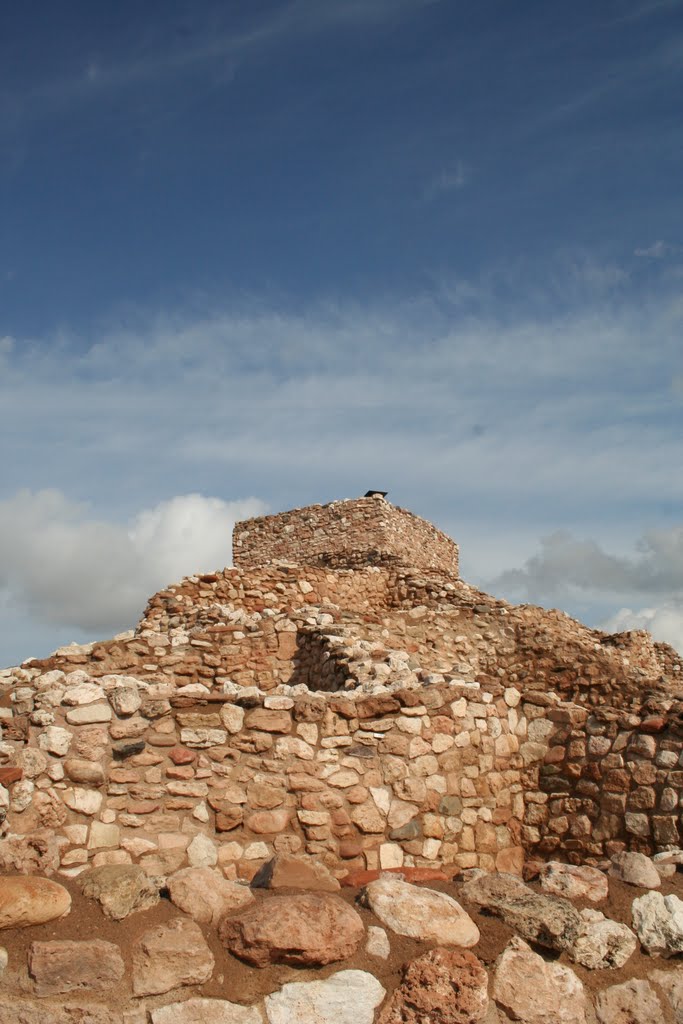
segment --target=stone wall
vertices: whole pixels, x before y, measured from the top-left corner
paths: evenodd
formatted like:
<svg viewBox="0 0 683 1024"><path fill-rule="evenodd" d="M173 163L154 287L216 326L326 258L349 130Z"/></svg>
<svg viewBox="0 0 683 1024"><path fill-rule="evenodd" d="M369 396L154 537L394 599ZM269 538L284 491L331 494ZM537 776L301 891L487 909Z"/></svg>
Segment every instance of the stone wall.
<svg viewBox="0 0 683 1024"><path fill-rule="evenodd" d="M562 857L578 863L610 856L625 849L649 853L680 845L683 834L683 736L679 715L648 712L646 707L638 715L611 708L589 709L568 705L539 709L538 740L545 745L536 751L544 760L538 771L538 789L527 793L524 842L545 856Z"/></svg>
<svg viewBox="0 0 683 1024"><path fill-rule="evenodd" d="M2 709L6 737L0 748L6 767L0 770L5 786L0 794L6 810L5 839L0 845L1 868L26 870L26 864L72 876L92 865L136 861L152 874L165 874L185 864L219 863L228 875L248 877L275 852L300 851L318 856L340 875L353 868L447 865L522 870L521 832L524 815L523 777L526 719L518 690L500 688L498 696L464 684L366 696L261 694L254 689L198 701L195 695L121 676L90 677L79 671L46 673L32 686L16 687L10 706ZM35 852L49 831L49 849Z"/></svg>
<svg viewBox="0 0 683 1024"><path fill-rule="evenodd" d="M274 561L282 561L305 565L323 565L335 568L357 568L372 565L402 564L417 568L439 570L454 577L458 576L458 547L452 540L428 522L403 509L394 506L384 499L375 497L333 502L325 505L315 505L278 514L249 520L236 524L233 534L233 563L239 567L259 567Z"/></svg>

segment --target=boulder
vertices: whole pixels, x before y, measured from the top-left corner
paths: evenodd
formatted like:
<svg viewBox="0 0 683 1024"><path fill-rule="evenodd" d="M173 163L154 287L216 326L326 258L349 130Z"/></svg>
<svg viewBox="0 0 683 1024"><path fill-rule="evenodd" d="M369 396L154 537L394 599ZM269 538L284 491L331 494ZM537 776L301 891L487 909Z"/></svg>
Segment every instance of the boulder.
<svg viewBox="0 0 683 1024"><path fill-rule="evenodd" d="M384 925L396 933L423 941L439 943L440 945L468 947L473 946L479 941L479 931L474 922L458 902L446 894L411 884L393 875L385 875L368 884L361 895L362 902L372 910Z"/></svg>
<svg viewBox="0 0 683 1024"><path fill-rule="evenodd" d="M632 885L647 889L658 889L661 885L661 878L652 859L642 853L625 851L612 856L609 875Z"/></svg>
<svg viewBox="0 0 683 1024"><path fill-rule="evenodd" d="M142 868L135 865L122 864L95 867L82 876L81 882L83 895L99 902L106 917L120 921L132 913L149 909L159 901L159 890Z"/></svg>
<svg viewBox="0 0 683 1024"><path fill-rule="evenodd" d="M132 977L133 995L140 996L160 994L182 985L198 985L207 982L212 975L215 961L199 927L194 921L178 918L167 923L151 928L144 932L133 946L132 961Z"/></svg>
<svg viewBox="0 0 683 1024"><path fill-rule="evenodd" d="M121 1024L121 1011L98 1003L79 1001L75 1003L70 1000L68 1005L60 1006L53 1002L47 1009L44 1000L32 1000L24 994L17 996L5 995L0 997L0 1024Z"/></svg>
<svg viewBox="0 0 683 1024"><path fill-rule="evenodd" d="M660 893L652 891L634 900L632 906L632 914L633 926L644 949L652 956L662 955L667 957L683 951L683 901L674 895L664 896Z"/></svg>
<svg viewBox="0 0 683 1024"><path fill-rule="evenodd" d="M296 982L285 984L280 991L266 997L264 1002L268 1024L350 1024L373 1024L376 1007L383 1001L385 990L378 980L369 973L358 970L344 970L322 981Z"/></svg>
<svg viewBox="0 0 683 1024"><path fill-rule="evenodd" d="M153 1024L263 1024L263 1015L257 1007L247 1007L221 999L199 998L192 998L186 1001L173 1003L150 1011Z"/></svg>
<svg viewBox="0 0 683 1024"><path fill-rule="evenodd" d="M567 901L558 897L537 894L514 875L476 875L464 885L462 891L463 899L489 911L502 919L525 939L545 947L560 951L571 949L579 933L581 918L577 910Z"/></svg>
<svg viewBox="0 0 683 1024"><path fill-rule="evenodd" d="M58 995L70 992L105 990L112 987L123 978L125 970L119 947L113 943L101 940L75 941L56 941L34 942L29 949L28 960L29 974L34 980L36 994L40 996Z"/></svg>
<svg viewBox="0 0 683 1024"><path fill-rule="evenodd" d="M572 970L557 963L547 962L537 954L521 939L514 937L496 962L492 988L492 996L497 1005L513 1020L529 1024L586 1024L587 999L582 983Z"/></svg>
<svg viewBox="0 0 683 1024"><path fill-rule="evenodd" d="M252 888L266 888L271 889L288 888L303 889L310 891L337 892L340 888L340 883L321 862L309 857L285 854L275 856L261 867L251 882Z"/></svg>
<svg viewBox="0 0 683 1024"><path fill-rule="evenodd" d="M174 905L201 924L210 924L215 926L229 913L253 903L254 897L248 887L226 879L218 869L189 867L180 870L168 877L167 884L170 898Z"/></svg>
<svg viewBox="0 0 683 1024"><path fill-rule="evenodd" d="M42 877L0 876L0 928L15 928L41 924L64 917L71 911L71 896L65 887L56 882Z"/></svg>
<svg viewBox="0 0 683 1024"><path fill-rule="evenodd" d="M322 965L344 959L354 954L364 936L364 928L359 914L339 898L331 895L302 894L274 896L263 900L232 917L224 920L219 930L220 939L231 953L250 964L261 968L273 963L297 965Z"/></svg>
<svg viewBox="0 0 683 1024"><path fill-rule="evenodd" d="M609 987L598 994L595 1003L596 1016L600 1024L652 1024L663 1019L663 1007L654 989L647 981L631 979L627 982Z"/></svg>
<svg viewBox="0 0 683 1024"><path fill-rule="evenodd" d="M540 872L540 879L541 887L545 893L566 898L570 900L587 900L591 902L600 902L608 897L608 879L602 871L589 866L578 866L552 861L543 865Z"/></svg>
<svg viewBox="0 0 683 1024"><path fill-rule="evenodd" d="M649 981L657 984L663 991L671 1007L675 1024L683 1024L683 971L680 967L670 971L659 970L650 972L648 977Z"/></svg>
<svg viewBox="0 0 683 1024"><path fill-rule="evenodd" d="M626 925L610 919L600 912L592 909L586 909L581 912L581 925L576 939L568 951L571 958L576 962L590 969L618 968L623 966L636 950L637 944L636 936Z"/></svg>
<svg viewBox="0 0 683 1024"><path fill-rule="evenodd" d="M470 952L436 948L410 963L404 973L402 983L394 992L389 1002L379 1016L378 1024L423 1024L428 1021L432 1024L474 1024L486 1016L488 1008L488 975L482 963Z"/></svg>

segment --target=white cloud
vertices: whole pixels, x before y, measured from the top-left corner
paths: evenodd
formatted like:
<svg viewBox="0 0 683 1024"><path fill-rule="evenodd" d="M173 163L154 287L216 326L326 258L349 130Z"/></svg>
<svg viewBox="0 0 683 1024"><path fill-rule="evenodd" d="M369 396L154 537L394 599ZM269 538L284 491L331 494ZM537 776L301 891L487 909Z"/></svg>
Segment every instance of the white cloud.
<svg viewBox="0 0 683 1024"><path fill-rule="evenodd" d="M436 176L429 181L424 190L424 200L429 201L435 200L445 193L460 190L470 182L470 173L463 161L458 160L455 164L450 167L442 169Z"/></svg>
<svg viewBox="0 0 683 1024"><path fill-rule="evenodd" d="M255 498L229 502L196 494L178 496L139 512L128 525L93 516L85 505L74 503L57 490L31 492L26 490L0 502L0 591L5 605L15 611L21 607L36 621L106 636L135 624L148 597L159 588L197 571L210 571L230 564L232 527L236 520L263 513L265 505Z"/></svg>
<svg viewBox="0 0 683 1024"><path fill-rule="evenodd" d="M637 629L644 629L649 631L655 639L669 644L683 654L683 603L677 602L669 602L657 607L646 607L635 611L629 608L622 608L601 624L600 628L608 632L620 632Z"/></svg>
<svg viewBox="0 0 683 1024"><path fill-rule="evenodd" d="M635 249L634 254L639 257L648 259L659 260L680 252L680 246L661 240L657 240L649 246Z"/></svg>
<svg viewBox="0 0 683 1024"><path fill-rule="evenodd" d="M650 630L655 638L668 642L683 652L683 524L649 531L636 542L637 554L617 555L607 552L595 540L579 539L567 532L557 532L541 540L540 547L521 567L503 572L490 585L513 599L566 606L578 600L596 607L607 604L622 606L620 610L604 618L601 628L611 632L640 628ZM651 600L648 606L633 611L643 600L645 594Z"/></svg>

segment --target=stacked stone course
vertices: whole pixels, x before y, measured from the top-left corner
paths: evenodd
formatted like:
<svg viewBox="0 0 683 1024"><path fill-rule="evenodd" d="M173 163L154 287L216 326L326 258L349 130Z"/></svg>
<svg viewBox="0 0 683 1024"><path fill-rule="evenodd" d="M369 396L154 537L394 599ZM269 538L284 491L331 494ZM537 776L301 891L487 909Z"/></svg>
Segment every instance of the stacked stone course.
<svg viewBox="0 0 683 1024"><path fill-rule="evenodd" d="M257 567L272 561L282 560L304 565L323 565L333 568L361 568L370 564L382 565L401 564L422 569L435 569L458 577L458 548L454 541L431 524L408 511L392 505L382 497L366 497L361 499L338 501L236 523L233 535L233 563L240 567Z"/></svg>
<svg viewBox="0 0 683 1024"><path fill-rule="evenodd" d="M274 853L301 852L317 856L339 876L353 869L442 865L520 871L525 856L539 854L593 862L626 848L651 852L680 842L683 747L681 741L680 658L642 632L610 637L582 626L560 612L508 605L470 587L452 572L390 563L357 569L277 562L261 547L264 564L191 577L153 596L136 630L104 643L63 649L51 657L0 673L0 805L5 816L0 861L5 870L41 870L75 876L91 865L136 862L152 875L166 875L184 865L220 865L228 877L250 878ZM392 507L375 497L348 505ZM255 524L261 543L278 532Z"/></svg>

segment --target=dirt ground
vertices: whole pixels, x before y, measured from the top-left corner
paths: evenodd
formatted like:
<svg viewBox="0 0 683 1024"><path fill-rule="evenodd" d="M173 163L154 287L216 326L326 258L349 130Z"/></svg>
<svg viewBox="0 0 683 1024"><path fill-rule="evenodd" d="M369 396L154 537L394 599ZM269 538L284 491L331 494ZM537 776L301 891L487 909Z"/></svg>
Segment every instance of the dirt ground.
<svg viewBox="0 0 683 1024"><path fill-rule="evenodd" d="M83 897L77 880L61 880L72 896L72 911L66 918L49 924L22 929L6 929L0 932L0 944L8 951L9 963L0 983L0 993L5 996L33 996L33 986L27 971L27 951L33 941L102 939L118 944L126 965L126 975L119 987L103 995L71 993L67 996L41 999L41 1005L62 1005L72 1001L104 1004L124 1009L137 1005L130 992L131 951L136 939L144 930L183 914L164 897L153 909L134 914L119 922L106 919L97 904ZM310 969L274 965L263 969L251 967L236 959L223 948L214 929L202 925L202 930L216 960L213 978L203 986L187 987L156 997L146 997L145 1004L150 1008L193 996L220 998L243 1004L250 1004L278 989L286 982L322 979L340 970L353 968L371 971L390 993L400 982L402 967L432 946L388 932L391 944L391 955L388 962L369 956L362 949L351 959L322 968ZM647 978L650 970L680 970L681 958L653 959L639 949L622 969L588 971L563 954L556 959L573 969L591 994L632 978ZM495 917L473 907L460 897L461 883L457 878L450 882L431 882L424 885L449 894L459 901L475 921L481 932L480 942L472 951L490 968L513 934L512 930ZM594 907L615 920L631 925L631 907L633 899L647 891L610 879L610 895L603 904L573 903L577 908ZM381 924L371 912L357 904L359 889L343 888L339 895L358 910L366 925ZM683 874L679 873L673 879L664 880L660 891L664 894L673 893L683 899ZM256 898L268 900L274 893L257 889ZM531 888L539 890L538 884L532 881ZM548 959L549 950L539 950ZM670 1024L665 1015L661 1024Z"/></svg>

